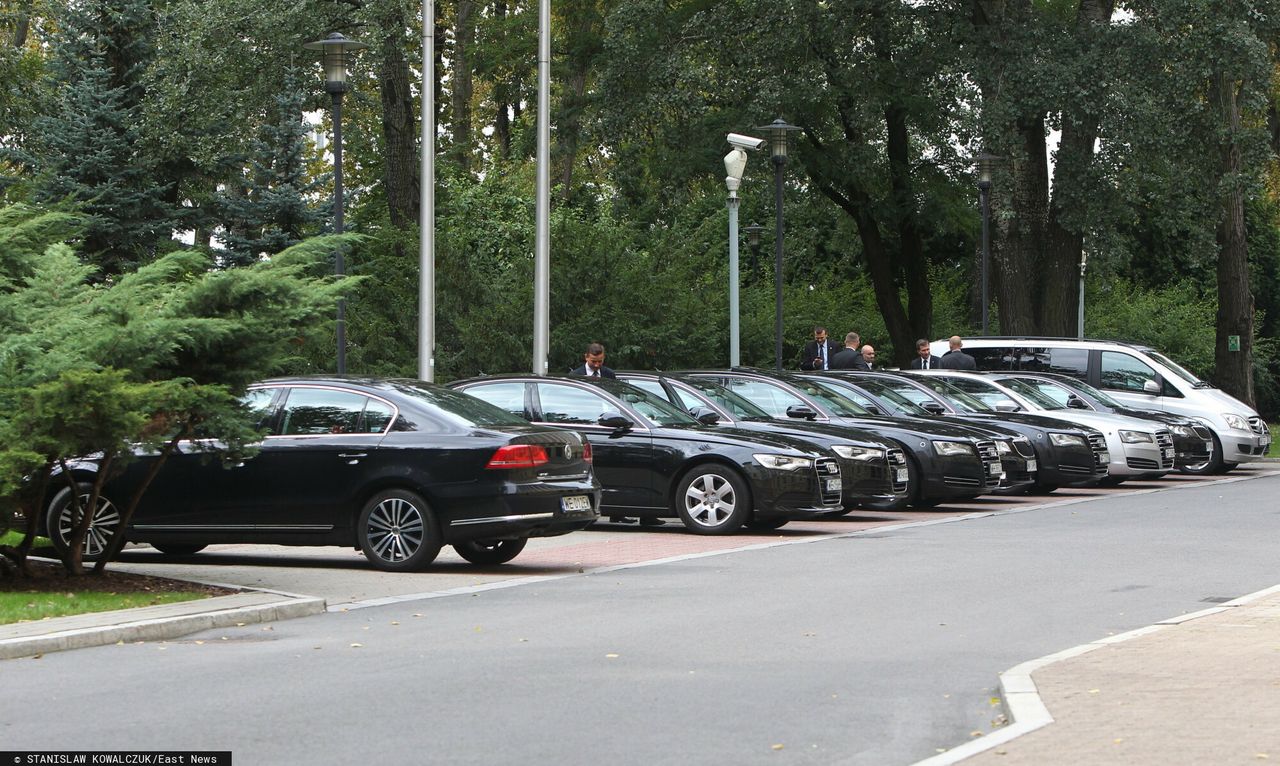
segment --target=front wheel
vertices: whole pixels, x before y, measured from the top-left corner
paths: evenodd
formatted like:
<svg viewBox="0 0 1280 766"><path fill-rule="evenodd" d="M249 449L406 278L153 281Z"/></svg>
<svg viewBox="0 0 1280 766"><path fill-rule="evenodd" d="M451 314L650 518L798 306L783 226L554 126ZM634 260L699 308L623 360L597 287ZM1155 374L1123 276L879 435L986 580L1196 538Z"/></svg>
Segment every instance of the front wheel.
<svg viewBox="0 0 1280 766"><path fill-rule="evenodd" d="M744 482L734 470L724 466L712 464L696 467L684 476L677 488L674 499L676 512L688 530L696 534L709 535L722 535L732 533L740 529L752 513L752 502Z"/></svg>
<svg viewBox="0 0 1280 766"><path fill-rule="evenodd" d="M377 568L386 571L416 571L424 568L434 561L443 544L442 537L433 514L424 499L409 490L386 490L373 496L366 504L359 517L357 531L359 545L366 558Z"/></svg>
<svg viewBox="0 0 1280 766"><path fill-rule="evenodd" d="M76 512L71 503L71 488L65 488L54 497L46 517L46 532L54 548L60 556L64 557L70 548L71 539L90 497L92 486L86 483L78 483L76 487L80 512ZM110 541L118 529L120 518L118 508L104 495L100 495L91 515L91 522L81 545L82 561L95 561L103 555Z"/></svg>
<svg viewBox="0 0 1280 766"><path fill-rule="evenodd" d="M1219 439L1214 433L1211 437L1211 454L1204 460L1200 462L1183 466L1178 469L1182 473L1192 475L1209 475L1224 472L1225 463L1222 456L1222 447Z"/></svg>
<svg viewBox="0 0 1280 766"><path fill-rule="evenodd" d="M452 544L455 550L464 560L477 565L499 565L509 562L522 552L528 542L528 538L521 538L516 540L502 540L496 541L472 540Z"/></svg>

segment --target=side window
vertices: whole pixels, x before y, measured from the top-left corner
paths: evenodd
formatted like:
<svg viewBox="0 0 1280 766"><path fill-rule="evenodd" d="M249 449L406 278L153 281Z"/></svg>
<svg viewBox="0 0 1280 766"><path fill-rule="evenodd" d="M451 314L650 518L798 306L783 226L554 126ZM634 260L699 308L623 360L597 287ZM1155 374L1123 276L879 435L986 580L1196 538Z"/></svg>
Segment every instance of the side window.
<svg viewBox="0 0 1280 766"><path fill-rule="evenodd" d="M803 400L791 393L768 383L759 381L728 378L724 382L727 387L764 409L771 417L785 417L787 408L791 406L804 404Z"/></svg>
<svg viewBox="0 0 1280 766"><path fill-rule="evenodd" d="M618 408L596 393L571 386L548 383L537 383L537 390L541 405L542 421L555 424L584 424L595 425L601 415L608 411L616 411Z"/></svg>
<svg viewBox="0 0 1280 766"><path fill-rule="evenodd" d="M989 406L994 407L999 403L1008 400L1008 396L1003 392L986 385L981 381L965 379L948 379L950 383L957 388L976 397Z"/></svg>
<svg viewBox="0 0 1280 766"><path fill-rule="evenodd" d="M525 407L525 383L517 381L477 385L466 388L464 392L479 399L524 419L528 419Z"/></svg>
<svg viewBox="0 0 1280 766"><path fill-rule="evenodd" d="M1103 351L1101 355L1100 376L1101 387L1105 389L1128 391L1143 392L1145 381L1156 381L1157 375L1151 367L1133 356L1123 352Z"/></svg>
<svg viewBox="0 0 1280 766"><path fill-rule="evenodd" d="M1049 349L1042 347L1020 347L1014 349L1010 356L1013 361L1012 368L1033 372L1044 371L1049 368Z"/></svg>
<svg viewBox="0 0 1280 766"><path fill-rule="evenodd" d="M251 412L255 427L260 428L266 427L271 425L270 421L274 411L271 406L272 402L279 390L278 388L257 388L247 391L240 401Z"/></svg>
<svg viewBox="0 0 1280 766"><path fill-rule="evenodd" d="M1007 370L1012 368L1011 362L1010 349L1006 348L973 348L965 346L962 350L974 358L978 370Z"/></svg>
<svg viewBox="0 0 1280 766"><path fill-rule="evenodd" d="M389 405L376 399L368 399L364 412L363 421L361 425L361 432L377 434L386 431L394 415L394 409Z"/></svg>
<svg viewBox="0 0 1280 766"><path fill-rule="evenodd" d="M1050 352L1050 357L1047 371L1070 376L1083 380L1087 380L1089 350L1081 348L1052 348Z"/></svg>
<svg viewBox="0 0 1280 766"><path fill-rule="evenodd" d="M679 400L678 406L687 411L691 411L697 408L706 406L703 402L689 393L678 388L675 388L676 394Z"/></svg>
<svg viewBox="0 0 1280 766"><path fill-rule="evenodd" d="M659 381L646 379L639 380L627 380L626 382L664 400L668 399L667 394Z"/></svg>
<svg viewBox="0 0 1280 766"><path fill-rule="evenodd" d="M356 393L323 389L294 388L289 391L283 411L279 433L283 435L303 435L359 433L358 426L368 398Z"/></svg>

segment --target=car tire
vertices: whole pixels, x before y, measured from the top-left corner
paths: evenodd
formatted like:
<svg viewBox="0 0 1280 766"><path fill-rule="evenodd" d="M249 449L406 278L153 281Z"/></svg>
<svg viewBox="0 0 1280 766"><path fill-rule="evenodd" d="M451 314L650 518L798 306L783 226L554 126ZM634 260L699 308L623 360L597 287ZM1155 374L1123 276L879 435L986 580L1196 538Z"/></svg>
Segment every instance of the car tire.
<svg viewBox="0 0 1280 766"><path fill-rule="evenodd" d="M677 514L687 529L695 534L710 535L730 534L740 529L752 514L752 501L746 484L736 471L720 464L705 464L694 468L682 477L676 489L673 500Z"/></svg>
<svg viewBox="0 0 1280 766"><path fill-rule="evenodd" d="M102 556L120 521L119 509L106 495L100 495L94 512L90 527L83 542L82 561L96 561ZM51 501L45 521L46 533L59 557L65 557L69 549L69 542L80 516L74 513L70 501L72 488L64 487ZM79 495L82 510L92 490L92 484L78 483L75 488Z"/></svg>
<svg viewBox="0 0 1280 766"><path fill-rule="evenodd" d="M1191 465L1183 466L1178 469L1181 473L1191 475L1209 475L1223 473L1226 465L1222 457L1223 452L1221 443L1216 434L1211 434L1213 452L1204 462Z"/></svg>
<svg viewBox="0 0 1280 766"><path fill-rule="evenodd" d="M164 554L169 555L191 555L200 552L208 546L204 544L188 544L166 543L151 543L152 547Z"/></svg>
<svg viewBox="0 0 1280 766"><path fill-rule="evenodd" d="M416 493L406 490L394 489L380 492L369 499L360 513L356 532L360 549L372 565L383 571L415 571L423 569L435 560L443 544L442 536L433 513L424 499Z"/></svg>
<svg viewBox="0 0 1280 766"><path fill-rule="evenodd" d="M472 540L452 544L455 551L464 559L472 564L484 566L505 564L513 559L522 552L528 541L527 537L514 540L500 540L496 541Z"/></svg>
<svg viewBox="0 0 1280 766"><path fill-rule="evenodd" d="M789 523L790 519L774 517L765 519L754 518L744 524L748 528L754 530L770 531L780 529Z"/></svg>

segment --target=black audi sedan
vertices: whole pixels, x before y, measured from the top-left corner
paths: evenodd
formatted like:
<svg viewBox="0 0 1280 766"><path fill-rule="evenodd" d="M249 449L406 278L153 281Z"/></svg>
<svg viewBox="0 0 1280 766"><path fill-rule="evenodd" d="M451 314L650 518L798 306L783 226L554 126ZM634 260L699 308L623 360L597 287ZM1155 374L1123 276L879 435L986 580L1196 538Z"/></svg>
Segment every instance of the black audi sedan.
<svg viewBox="0 0 1280 766"><path fill-rule="evenodd" d="M908 490L913 506L928 507L950 500L966 500L988 492L999 485L1002 468L994 442L966 427L873 415L856 403L797 374L736 368L729 371L687 371L688 376L711 380L737 393L780 420L794 419L856 427L890 439L902 446L910 464L911 485Z"/></svg>
<svg viewBox="0 0 1280 766"><path fill-rule="evenodd" d="M1036 473L1033 491L1050 492L1061 486L1091 484L1107 475L1107 461L1099 456L1106 451L1104 436L1095 429L1033 414L997 412L979 399L951 386L943 380L888 372L845 372L828 373L849 380L865 389L890 411L899 414L937 418L942 421L983 426L989 424L1019 434L1033 451L1031 456L1035 459Z"/></svg>
<svg viewBox="0 0 1280 766"><path fill-rule="evenodd" d="M530 537L561 535L586 527L598 518L601 491L592 471L590 446L574 433L534 425L464 394L418 381L326 377L274 379L250 386L243 401L265 433L256 455L224 467L214 444L185 442L165 462L144 494L125 531L127 541L148 543L165 553L190 554L216 543L349 546L361 550L372 566L389 571L414 571L431 564L444 544L451 544L465 560L484 565L506 563L520 553ZM104 485L83 550L86 559L97 559L120 520L118 509L134 495L156 458L143 453ZM52 499L46 515L46 530L54 546L64 550L77 520L68 486ZM84 501L98 466L87 459L72 466Z"/></svg>
<svg viewBox="0 0 1280 766"><path fill-rule="evenodd" d="M995 374L997 381L1012 378L1024 380L1034 386L1043 394L1070 407L1128 416L1162 423L1170 429L1175 450L1175 468L1186 474L1208 474L1216 465L1214 439L1209 427L1187 416L1168 412L1131 408L1114 399L1102 391L1076 378L1060 374L1040 372L1001 372Z"/></svg>
<svg viewBox="0 0 1280 766"><path fill-rule="evenodd" d="M848 512L860 507L882 510L892 510L906 505L909 500L909 469L903 449L890 440L856 428L793 420L780 422L760 408L726 388L708 380L679 374L629 371L617 371L617 378L649 392L692 414L702 422L712 422L737 428L768 433L783 433L819 444L835 453L841 465L844 511Z"/></svg>
<svg viewBox="0 0 1280 766"><path fill-rule="evenodd" d="M582 433L592 446L594 466L603 490L601 505L604 514L635 516L645 519L677 516L689 531L704 535L730 534L745 525L774 530L794 518L823 516L841 508L843 482L835 455L810 441L737 429L705 425L664 400L621 381L597 378L520 375L504 375L453 382L451 386L533 422Z"/></svg>

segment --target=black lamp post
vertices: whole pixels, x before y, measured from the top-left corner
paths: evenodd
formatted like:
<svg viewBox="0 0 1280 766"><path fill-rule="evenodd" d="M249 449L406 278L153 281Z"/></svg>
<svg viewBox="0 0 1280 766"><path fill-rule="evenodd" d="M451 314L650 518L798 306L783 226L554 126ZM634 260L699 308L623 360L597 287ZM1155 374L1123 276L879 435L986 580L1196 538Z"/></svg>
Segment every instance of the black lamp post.
<svg viewBox="0 0 1280 766"><path fill-rule="evenodd" d="M355 52L368 47L366 44L347 38L340 33L332 33L326 39L303 44L305 49L322 51L322 61L325 72L325 90L332 95L333 147L335 170L334 229L337 234L343 233L343 186L342 163L341 111L342 97L349 88L347 80L347 68ZM339 299L336 328L337 342L337 372L342 375L346 373L345 300ZM344 276L345 270L344 258L341 245L335 255L335 274L339 277Z"/></svg>
<svg viewBox="0 0 1280 766"><path fill-rule="evenodd" d="M981 331L984 336L988 335L989 323L989 291L990 223L990 191L992 187L992 174L995 163L1001 158L983 151L975 158L978 166L979 176L978 189L979 187L982 221L981 298L982 303L981 314Z"/></svg>
<svg viewBox="0 0 1280 766"><path fill-rule="evenodd" d="M783 283L782 278L784 221L783 212L783 170L787 160L789 133L801 128L789 124L780 117L771 123L755 129L765 132L770 141L775 180L775 261L774 265L775 287L775 370L782 371L783 330Z"/></svg>
<svg viewBox="0 0 1280 766"><path fill-rule="evenodd" d="M751 270L753 275L753 279L759 264L759 253L761 242L761 237L764 227L754 223L743 228L748 237L748 242L752 255Z"/></svg>

